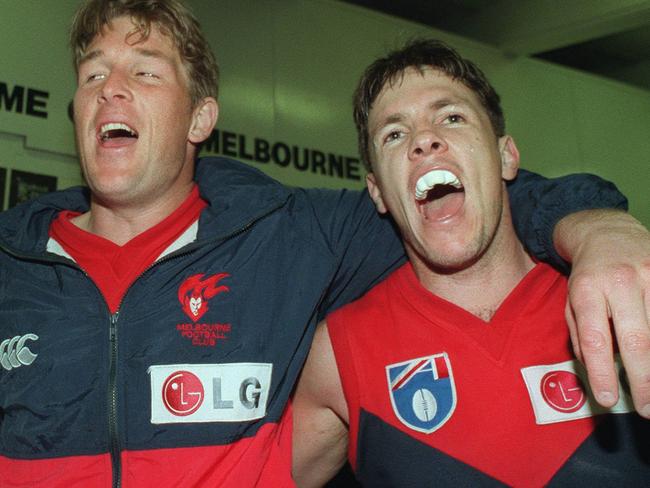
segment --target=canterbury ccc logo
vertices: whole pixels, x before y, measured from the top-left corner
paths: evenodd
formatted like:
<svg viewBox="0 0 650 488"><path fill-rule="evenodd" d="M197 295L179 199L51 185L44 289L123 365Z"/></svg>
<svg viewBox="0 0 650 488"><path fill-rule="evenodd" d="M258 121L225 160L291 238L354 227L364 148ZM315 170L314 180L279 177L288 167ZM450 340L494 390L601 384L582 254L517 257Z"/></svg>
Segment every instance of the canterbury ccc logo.
<svg viewBox="0 0 650 488"><path fill-rule="evenodd" d="M25 366L32 364L38 355L33 353L26 345L27 341L34 341L38 340L38 336L32 333L21 336L16 336L10 339L6 339L0 343L0 364L5 370L9 371L24 365Z"/></svg>

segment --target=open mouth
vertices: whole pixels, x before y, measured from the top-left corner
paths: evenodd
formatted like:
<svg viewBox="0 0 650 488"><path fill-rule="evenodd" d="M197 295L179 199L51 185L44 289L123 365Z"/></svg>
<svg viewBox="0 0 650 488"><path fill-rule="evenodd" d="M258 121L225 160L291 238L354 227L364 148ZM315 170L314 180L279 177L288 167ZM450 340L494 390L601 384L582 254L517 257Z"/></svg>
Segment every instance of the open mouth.
<svg viewBox="0 0 650 488"><path fill-rule="evenodd" d="M138 139L138 133L134 129L123 123L108 123L101 125L99 133L99 138L102 143L105 143L110 141L119 142L125 142L131 139Z"/></svg>
<svg viewBox="0 0 650 488"><path fill-rule="evenodd" d="M458 177L449 171L438 169L430 171L419 178L416 184L415 193L415 198L418 202L423 213L428 220L442 220L447 218L459 211L464 202L464 188Z"/></svg>

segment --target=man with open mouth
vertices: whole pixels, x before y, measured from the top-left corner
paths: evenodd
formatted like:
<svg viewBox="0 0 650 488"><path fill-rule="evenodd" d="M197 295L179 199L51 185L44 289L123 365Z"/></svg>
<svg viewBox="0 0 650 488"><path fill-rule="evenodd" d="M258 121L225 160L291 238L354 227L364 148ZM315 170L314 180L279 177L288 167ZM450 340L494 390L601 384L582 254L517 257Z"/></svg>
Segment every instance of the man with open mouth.
<svg viewBox="0 0 650 488"><path fill-rule="evenodd" d="M355 114L361 149L369 165L367 187L380 214L389 214L398 226L409 261L360 299L330 314L319 326L294 399L294 474L299 487L321 486L347 459L364 487L479 486L642 486L650 479L650 421L639 416L622 384L620 400L610 409L598 405L589 389L586 373L572 352L565 316L567 281L559 272L531 257L515 234L506 184L517 177L520 156L514 139L506 133L499 97L478 67L441 42L422 39L375 61L365 72L355 94Z"/></svg>

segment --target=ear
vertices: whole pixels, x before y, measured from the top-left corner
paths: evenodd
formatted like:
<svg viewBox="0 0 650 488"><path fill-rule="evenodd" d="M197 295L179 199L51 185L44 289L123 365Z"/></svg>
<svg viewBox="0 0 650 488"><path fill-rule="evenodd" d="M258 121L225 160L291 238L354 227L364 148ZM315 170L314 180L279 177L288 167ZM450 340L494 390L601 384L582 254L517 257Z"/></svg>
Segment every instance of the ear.
<svg viewBox="0 0 650 488"><path fill-rule="evenodd" d="M368 173L366 176L366 181L369 193L371 198L375 204L379 213L384 214L388 212L388 211L382 197L381 192L376 180L374 173Z"/></svg>
<svg viewBox="0 0 650 488"><path fill-rule="evenodd" d="M218 104L214 98L210 97L206 97L193 110L192 124L188 134L188 141L194 144L199 144L209 137L217 121L219 109Z"/></svg>
<svg viewBox="0 0 650 488"><path fill-rule="evenodd" d="M499 149L501 161L502 179L508 181L512 180L516 177L519 167L520 155L513 138L509 135L505 135L498 140Z"/></svg>

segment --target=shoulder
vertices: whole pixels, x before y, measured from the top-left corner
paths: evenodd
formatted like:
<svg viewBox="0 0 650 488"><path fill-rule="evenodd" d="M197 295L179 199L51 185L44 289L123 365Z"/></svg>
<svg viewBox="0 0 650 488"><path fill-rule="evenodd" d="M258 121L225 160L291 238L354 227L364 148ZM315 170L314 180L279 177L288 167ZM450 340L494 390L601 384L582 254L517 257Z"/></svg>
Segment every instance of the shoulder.
<svg viewBox="0 0 650 488"><path fill-rule="evenodd" d="M220 202L225 199L231 201L240 199L259 204L263 204L270 200L289 200L293 209L309 207L316 213L322 210L329 209L335 210L338 206L347 205L356 205L352 202L360 198L360 192L347 190L315 189L308 189L296 187L289 187L267 175L262 171L248 164L230 158L209 156L198 159L196 165L195 177L201 192L201 196L210 202Z"/></svg>
<svg viewBox="0 0 650 488"><path fill-rule="evenodd" d="M210 156L198 159L196 163L195 178L202 190L206 187L234 188L261 187L265 187L280 192L289 192L290 190L285 186L258 169L248 164L232 159L224 157L214 157Z"/></svg>
<svg viewBox="0 0 650 488"><path fill-rule="evenodd" d="M374 286L358 299L353 301L330 313L327 318L328 326L329 330L343 326L347 323L366 317L380 316L385 313L385 308L402 271L405 265L405 263L388 275L385 279Z"/></svg>
<svg viewBox="0 0 650 488"><path fill-rule="evenodd" d="M0 242L12 248L27 252L44 252L50 224L62 210L68 210L83 212L88 210L90 197L86 187L74 187L68 189L46 194L18 205L6 211L0 213Z"/></svg>

